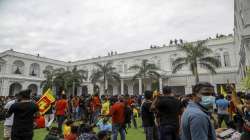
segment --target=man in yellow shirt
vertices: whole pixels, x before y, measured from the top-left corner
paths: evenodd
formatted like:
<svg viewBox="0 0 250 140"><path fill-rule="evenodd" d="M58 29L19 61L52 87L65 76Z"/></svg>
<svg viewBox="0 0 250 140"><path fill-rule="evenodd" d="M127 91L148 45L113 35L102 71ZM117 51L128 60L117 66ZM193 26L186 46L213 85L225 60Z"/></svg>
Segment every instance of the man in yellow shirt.
<svg viewBox="0 0 250 140"><path fill-rule="evenodd" d="M108 115L109 114L110 104L110 103L107 97L106 98L105 96L104 101L102 105L101 114L104 115Z"/></svg>

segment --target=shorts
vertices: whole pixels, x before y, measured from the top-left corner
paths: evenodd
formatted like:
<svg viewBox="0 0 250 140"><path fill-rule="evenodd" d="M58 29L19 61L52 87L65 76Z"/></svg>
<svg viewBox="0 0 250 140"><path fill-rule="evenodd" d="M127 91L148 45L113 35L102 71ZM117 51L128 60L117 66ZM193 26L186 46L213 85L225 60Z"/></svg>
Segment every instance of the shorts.
<svg viewBox="0 0 250 140"><path fill-rule="evenodd" d="M11 132L12 126L4 126L4 138L10 138L11 136Z"/></svg>

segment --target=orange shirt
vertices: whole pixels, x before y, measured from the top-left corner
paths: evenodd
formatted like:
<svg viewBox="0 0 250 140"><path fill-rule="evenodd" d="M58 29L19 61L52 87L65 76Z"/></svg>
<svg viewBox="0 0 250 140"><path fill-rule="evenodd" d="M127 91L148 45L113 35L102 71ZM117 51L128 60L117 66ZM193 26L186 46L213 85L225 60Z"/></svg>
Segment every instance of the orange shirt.
<svg viewBox="0 0 250 140"><path fill-rule="evenodd" d="M116 102L118 103L113 104L110 110L110 114L112 117L112 123L115 124L123 124L125 120L125 113L124 111L125 107L124 103L120 102Z"/></svg>
<svg viewBox="0 0 250 140"><path fill-rule="evenodd" d="M92 99L91 103L92 109L92 111L96 111L94 110L99 109L101 108L101 102L98 96L94 96Z"/></svg>
<svg viewBox="0 0 250 140"><path fill-rule="evenodd" d="M68 105L67 100L63 99L59 99L61 100L56 101L55 107L56 113L56 115L65 115L65 113L67 109Z"/></svg>

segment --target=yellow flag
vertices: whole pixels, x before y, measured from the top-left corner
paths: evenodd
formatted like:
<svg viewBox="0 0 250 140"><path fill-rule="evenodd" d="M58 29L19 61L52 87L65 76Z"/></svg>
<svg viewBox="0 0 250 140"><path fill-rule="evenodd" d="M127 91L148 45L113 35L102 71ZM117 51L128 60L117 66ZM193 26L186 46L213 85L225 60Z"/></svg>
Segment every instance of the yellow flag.
<svg viewBox="0 0 250 140"><path fill-rule="evenodd" d="M55 102L55 97L54 99L53 93L51 89L48 89L39 100L37 103L39 110L40 114L42 114L46 113L47 110L50 109L52 103Z"/></svg>
<svg viewBox="0 0 250 140"><path fill-rule="evenodd" d="M222 85L220 87L221 94L225 97L227 96L227 93L224 89Z"/></svg>

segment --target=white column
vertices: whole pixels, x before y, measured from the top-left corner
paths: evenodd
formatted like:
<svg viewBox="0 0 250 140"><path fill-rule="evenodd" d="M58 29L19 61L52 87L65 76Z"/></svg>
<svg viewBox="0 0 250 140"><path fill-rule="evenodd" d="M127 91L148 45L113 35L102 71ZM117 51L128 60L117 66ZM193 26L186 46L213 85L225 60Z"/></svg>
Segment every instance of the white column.
<svg viewBox="0 0 250 140"><path fill-rule="evenodd" d="M121 92L120 90L122 96L124 93L124 81L125 80L121 79Z"/></svg>
<svg viewBox="0 0 250 140"><path fill-rule="evenodd" d="M139 95L143 94L142 93L142 80L143 79L139 78Z"/></svg>
<svg viewBox="0 0 250 140"><path fill-rule="evenodd" d="M225 66L224 58L223 51L220 53L221 57L221 63L222 67L226 67Z"/></svg>
<svg viewBox="0 0 250 140"><path fill-rule="evenodd" d="M8 96L9 94L9 90L10 88L9 81L5 79L3 81L3 87L2 96Z"/></svg>
<svg viewBox="0 0 250 140"><path fill-rule="evenodd" d="M94 90L93 92L93 90L94 86L91 82L89 85L88 83L88 94L93 95Z"/></svg>
<svg viewBox="0 0 250 140"><path fill-rule="evenodd" d="M134 94L133 91L133 81L129 81L131 82L128 82L127 86L128 84L128 93L129 95L133 95Z"/></svg>
<svg viewBox="0 0 250 140"><path fill-rule="evenodd" d="M159 78L159 89L160 93L163 93L162 89L163 89L162 85L163 87L162 82L162 78Z"/></svg>
<svg viewBox="0 0 250 140"><path fill-rule="evenodd" d="M106 80L105 82L105 86L104 93L106 88L107 90L108 88L108 80Z"/></svg>

